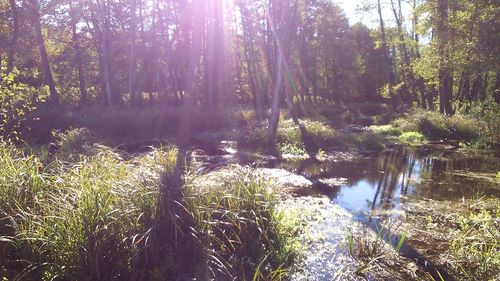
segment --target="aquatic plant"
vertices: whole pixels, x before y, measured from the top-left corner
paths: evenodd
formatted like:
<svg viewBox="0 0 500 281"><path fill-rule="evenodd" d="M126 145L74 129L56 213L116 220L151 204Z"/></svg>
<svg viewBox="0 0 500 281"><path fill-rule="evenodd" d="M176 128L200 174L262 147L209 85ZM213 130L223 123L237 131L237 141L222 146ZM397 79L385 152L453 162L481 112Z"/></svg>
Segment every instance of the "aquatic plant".
<svg viewBox="0 0 500 281"><path fill-rule="evenodd" d="M210 245L209 253L217 260L225 261L232 274L242 280L275 280L272 276L281 276L297 255L300 245L297 239L298 221L282 210L276 210L277 199L269 189L269 184L261 178L255 176L250 170L243 169L230 179L221 179L222 183L216 187L207 189L202 186L188 185L188 192L192 196L186 197L187 207L192 211L204 245Z"/></svg>
<svg viewBox="0 0 500 281"><path fill-rule="evenodd" d="M361 274L368 270L380 259L387 255L387 250L396 232L398 231L400 225L395 222L388 221L378 226L375 233L367 226L363 226L362 231L354 233L351 229L346 236L344 244L344 248L347 254L359 262L359 264L356 269L356 274ZM397 253L400 251L407 237L408 230L406 229L401 236L398 236L397 243L394 247Z"/></svg>

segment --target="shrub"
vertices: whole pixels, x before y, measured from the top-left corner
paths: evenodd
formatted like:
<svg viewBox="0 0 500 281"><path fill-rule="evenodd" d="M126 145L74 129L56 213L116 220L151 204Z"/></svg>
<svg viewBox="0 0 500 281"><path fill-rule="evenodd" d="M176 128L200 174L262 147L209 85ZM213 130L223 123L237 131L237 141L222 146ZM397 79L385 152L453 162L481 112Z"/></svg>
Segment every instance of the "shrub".
<svg viewBox="0 0 500 281"><path fill-rule="evenodd" d="M321 122L308 120L300 120L298 125L291 119L281 119L279 123L276 139L277 145L281 152L288 153L293 152L292 154L300 153L306 150L306 147L318 150L320 145L331 145L334 143L336 135L335 130ZM256 128L251 128L244 134L242 136L239 142L239 145L245 148L256 149L262 148L263 144L267 144L267 128L261 127Z"/></svg>
<svg viewBox="0 0 500 281"><path fill-rule="evenodd" d="M399 140L404 143L410 145L416 145L421 144L424 140L425 138L421 133L417 132L405 132L399 136Z"/></svg>
<svg viewBox="0 0 500 281"><path fill-rule="evenodd" d="M449 117L436 112L420 110L414 110L403 117L392 122L392 125L406 132L421 132L427 139L434 140L439 140L452 139L468 143L479 148L486 148L496 144L498 136L498 117L495 117L495 114L487 113L483 116L477 115L465 115L459 114Z"/></svg>
<svg viewBox="0 0 500 281"><path fill-rule="evenodd" d="M383 125L379 126L370 126L370 129L372 132L384 135L394 136L398 136L402 134L402 130L399 128L397 128L392 125Z"/></svg>
<svg viewBox="0 0 500 281"><path fill-rule="evenodd" d="M36 89L22 83L16 82L15 72L6 75L0 74L0 139L13 140L18 141L34 127L36 126L37 117L32 114L44 101L46 94L43 90Z"/></svg>
<svg viewBox="0 0 500 281"><path fill-rule="evenodd" d="M446 121L445 116L430 114L419 120L419 124L420 132L428 138L432 140L440 140L449 138L450 134L449 128Z"/></svg>
<svg viewBox="0 0 500 281"><path fill-rule="evenodd" d="M469 117L470 118L460 115L456 115L450 118L449 117L450 137L453 139L459 140L467 142L471 142L481 134L479 129L482 123Z"/></svg>

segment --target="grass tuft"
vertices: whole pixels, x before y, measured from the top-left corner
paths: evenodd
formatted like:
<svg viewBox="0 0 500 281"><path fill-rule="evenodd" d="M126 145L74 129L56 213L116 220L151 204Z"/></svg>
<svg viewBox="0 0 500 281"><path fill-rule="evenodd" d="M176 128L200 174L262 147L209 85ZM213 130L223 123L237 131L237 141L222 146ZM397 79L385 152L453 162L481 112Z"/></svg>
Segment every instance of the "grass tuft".
<svg viewBox="0 0 500 281"><path fill-rule="evenodd" d="M297 244L293 237L295 225L285 212L276 210L276 200L264 181L249 173L242 173L222 186L202 189L189 185L181 188L181 194L174 196L175 182L169 178L174 174L178 151L174 148L158 149L125 162L107 147L91 145L92 153L86 153L87 139L86 130L78 130L60 136L58 156L46 167L37 156L5 143L0 143L0 237L0 274L8 280L160 280L165 277L206 279L215 278L229 279L236 278L249 280L256 272L268 280L275 275L277 281L297 254Z"/></svg>

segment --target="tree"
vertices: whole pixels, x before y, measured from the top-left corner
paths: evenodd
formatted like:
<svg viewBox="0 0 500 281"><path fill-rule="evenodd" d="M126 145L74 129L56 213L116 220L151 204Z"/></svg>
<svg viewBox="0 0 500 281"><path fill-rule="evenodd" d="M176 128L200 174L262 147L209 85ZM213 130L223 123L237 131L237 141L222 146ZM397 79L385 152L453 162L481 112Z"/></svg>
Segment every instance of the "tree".
<svg viewBox="0 0 500 281"><path fill-rule="evenodd" d="M29 7L31 14L31 21L33 25L36 40L38 47L46 83L49 88L51 100L58 101L58 95L52 73L47 53L43 36L41 24L40 9L40 4L38 0L29 0Z"/></svg>

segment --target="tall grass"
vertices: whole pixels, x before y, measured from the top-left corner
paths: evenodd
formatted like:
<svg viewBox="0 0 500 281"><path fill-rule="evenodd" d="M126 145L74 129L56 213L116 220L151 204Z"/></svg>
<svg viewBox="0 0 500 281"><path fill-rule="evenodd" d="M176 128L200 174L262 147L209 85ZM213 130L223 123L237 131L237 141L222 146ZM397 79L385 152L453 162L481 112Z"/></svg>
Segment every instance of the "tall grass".
<svg viewBox="0 0 500 281"><path fill-rule="evenodd" d="M6 246L5 252L7 263L2 265L10 279L33 280L48 279L72 280L81 275L87 280L116 280L128 275L135 258L141 250L139 240L146 236L152 224L157 194L157 183L145 181L135 173L142 172L122 162L111 154L100 152L92 156L81 156L79 162L70 163L56 160L47 167L42 167L41 161L32 155L27 155L15 148L1 144L0 185L2 194L0 205L3 211L2 218L4 222L1 235L12 237L12 243ZM150 173L161 173L162 169L159 165L155 166L143 161L143 169L148 169Z"/></svg>
<svg viewBox="0 0 500 281"><path fill-rule="evenodd" d="M9 280L165 280L187 278L231 280L236 277L250 279L255 275L260 277L281 279L283 271L296 254L290 229L294 227L283 213L276 211L273 194L266 188L266 183L250 174L241 174L238 178L228 182L221 188L199 190L194 186L180 187L180 194L174 196L163 190L173 190L168 185L176 183L171 179L177 158L176 148L162 149L125 161L116 153L102 146L92 145L82 139L85 134L80 130L60 137L67 141L60 144L61 149L52 162L44 164L36 155L4 143L0 143L0 277Z"/></svg>
<svg viewBox="0 0 500 281"><path fill-rule="evenodd" d="M460 218L459 226L454 232L454 237L451 243L449 262L452 268L462 280L498 280L500 277L500 224L498 220L500 213L500 208L496 199L492 208L486 208L483 206L487 201L483 198L479 198L472 201L473 203Z"/></svg>
<svg viewBox="0 0 500 281"><path fill-rule="evenodd" d="M267 182L256 176L249 170L244 169L237 172L236 176L229 180L224 181L216 187L211 189L189 186L191 197L187 199L188 207L193 213L197 226L201 231L204 245L211 245L208 251L211 258L210 262L215 265L225 263L230 275L240 280L282 280L285 268L290 265L298 253L298 241L296 237L298 223L283 211L276 209L277 200L270 190Z"/></svg>
<svg viewBox="0 0 500 281"><path fill-rule="evenodd" d="M387 221L382 225L378 226L377 231L374 233L365 225L360 232L354 233L351 229L346 235L344 243L344 249L347 254L359 262L356 269L356 274L361 274L367 271L380 259L384 258L387 254L388 247L390 247L395 233L399 228L400 224L396 224L395 222ZM393 245L398 254L405 242L407 235L407 231L406 229L398 239L396 245Z"/></svg>
<svg viewBox="0 0 500 281"><path fill-rule="evenodd" d="M305 119L301 119L298 124L291 119L280 118L276 139L277 145L281 153L302 154L311 149L318 153L320 147L324 147L333 146L337 139L337 135L334 129L322 122ZM252 127L239 139L239 145L245 148L257 150L262 149L267 143L266 127Z"/></svg>
<svg viewBox="0 0 500 281"><path fill-rule="evenodd" d="M456 140L475 147L482 148L488 148L496 145L500 136L498 133L499 125L498 108L496 113L491 113L492 116L485 115L481 116L477 114L457 114L450 117L434 112L422 110L413 110L405 116L392 122L395 127L405 132L421 132L428 140Z"/></svg>

